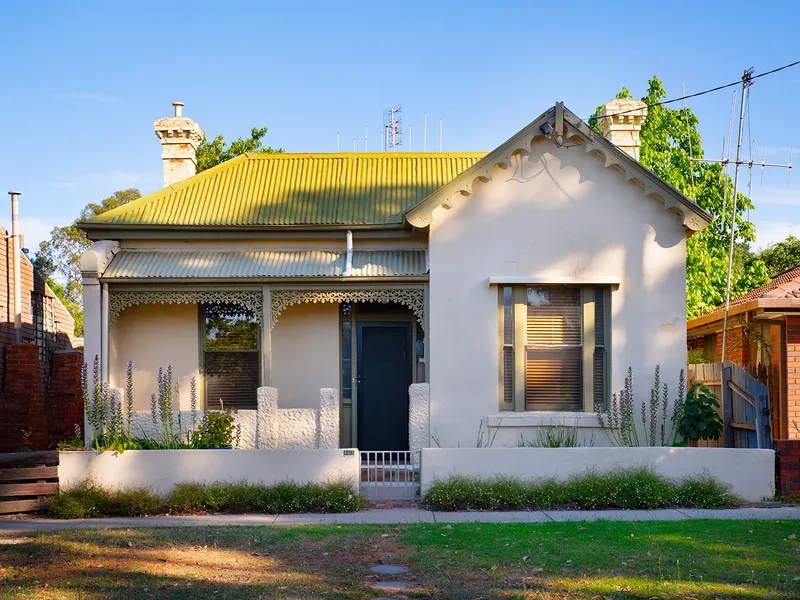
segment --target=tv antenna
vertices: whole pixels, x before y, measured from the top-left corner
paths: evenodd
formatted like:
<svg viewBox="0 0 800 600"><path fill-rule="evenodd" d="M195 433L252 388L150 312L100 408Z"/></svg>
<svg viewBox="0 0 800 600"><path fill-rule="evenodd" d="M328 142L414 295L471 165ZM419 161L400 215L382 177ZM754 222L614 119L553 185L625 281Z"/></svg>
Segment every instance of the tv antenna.
<svg viewBox="0 0 800 600"><path fill-rule="evenodd" d="M402 106L394 106L384 110L384 129L385 147L386 151L396 151L398 146L402 144L401 116Z"/></svg>
<svg viewBox="0 0 800 600"><path fill-rule="evenodd" d="M754 68L752 67L744 71L742 78L736 158L732 161L729 160L723 144L723 156L721 160L707 159L690 159L694 161L722 164L723 173L727 173L728 165L734 164L733 199L731 225L726 286L723 331L723 336L720 361L724 362L726 358L728 325L730 300L731 276L735 241L737 197L738 187L739 169L741 165L747 165L751 171L754 164L762 166L762 174L765 167L787 168L790 178L792 166L791 161L791 151L789 163L785 164L766 163L766 154L761 163L753 163L752 154L748 160L742 160L741 155L744 120L749 94L749 89L753 84L753 77ZM724 223L726 204L724 195L723 201L722 223L724 228ZM727 179L723 176L724 186L727 193Z"/></svg>

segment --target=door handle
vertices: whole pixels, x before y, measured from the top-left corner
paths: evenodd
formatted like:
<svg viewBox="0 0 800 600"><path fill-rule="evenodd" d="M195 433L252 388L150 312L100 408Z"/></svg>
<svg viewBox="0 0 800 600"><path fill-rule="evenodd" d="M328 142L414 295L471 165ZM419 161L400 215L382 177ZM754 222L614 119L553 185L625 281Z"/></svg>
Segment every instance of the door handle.
<svg viewBox="0 0 800 600"><path fill-rule="evenodd" d="M355 377L356 385L361 385L361 384L366 378L360 375L358 375Z"/></svg>

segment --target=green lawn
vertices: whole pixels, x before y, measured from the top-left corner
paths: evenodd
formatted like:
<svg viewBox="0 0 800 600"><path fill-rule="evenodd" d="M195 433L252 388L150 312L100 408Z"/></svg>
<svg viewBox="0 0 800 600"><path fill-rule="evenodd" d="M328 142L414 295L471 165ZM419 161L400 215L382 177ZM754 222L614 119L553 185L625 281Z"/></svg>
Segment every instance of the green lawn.
<svg viewBox="0 0 800 600"><path fill-rule="evenodd" d="M417 587L404 593L410 598L613 599L685 598L690 599L800 598L800 521L685 521L681 522L615 522L523 524L423 524L404 526L320 526L273 528L237 527L69 531L0 538L0 598L19 599L169 598L195 600L206 597L231 599L370 598L382 595L366 585L373 580L369 566L383 561L410 567L410 574L386 579L410 581Z"/></svg>

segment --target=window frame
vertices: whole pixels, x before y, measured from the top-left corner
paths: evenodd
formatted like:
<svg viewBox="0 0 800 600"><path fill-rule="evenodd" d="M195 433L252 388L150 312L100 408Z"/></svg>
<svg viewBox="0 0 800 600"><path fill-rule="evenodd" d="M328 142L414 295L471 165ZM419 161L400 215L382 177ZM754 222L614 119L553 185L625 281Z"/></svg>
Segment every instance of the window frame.
<svg viewBox="0 0 800 600"><path fill-rule="evenodd" d="M602 410L607 409L610 396L611 350L611 285L564 285L544 284L498 284L498 407L500 411L526 412L530 413L557 412L592 413L595 409L594 373L595 369L595 350L602 347L604 354L603 359L604 371L603 375ZM567 287L580 289L582 323L581 328L581 383L582 411L569 410L528 408L526 399L527 317L528 288ZM604 345L598 346L595 342L595 326L596 294L599 289L603 295L603 327ZM505 295L508 288L512 290L513 308L511 312L513 316L512 339L510 345L505 339ZM505 392L505 349L511 346L513 368L511 388L513 392L510 399Z"/></svg>
<svg viewBox="0 0 800 600"><path fill-rule="evenodd" d="M200 380L202 388L198 390L198 400L202 401L204 409L220 410L220 406L212 406L208 398L208 391L206 359L206 354L223 354L227 353L242 354L256 354L258 369L256 391L256 404L257 402L257 390L261 385L263 365L262 341L262 326L257 324L257 341L255 350L206 350L207 334L207 326L206 311L207 305L216 303L198 303L199 361ZM236 305L245 310L250 311L247 307ZM256 409L257 405L253 405L252 411ZM258 320L256 315L256 324Z"/></svg>

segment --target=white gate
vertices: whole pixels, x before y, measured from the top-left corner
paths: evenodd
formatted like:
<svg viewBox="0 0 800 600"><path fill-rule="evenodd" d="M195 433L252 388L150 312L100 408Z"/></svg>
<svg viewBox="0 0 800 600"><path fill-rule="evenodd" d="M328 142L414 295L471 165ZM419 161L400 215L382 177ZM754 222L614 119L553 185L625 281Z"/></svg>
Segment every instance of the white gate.
<svg viewBox="0 0 800 600"><path fill-rule="evenodd" d="M360 456L360 494L368 500L420 500L420 475L421 451L361 451Z"/></svg>

